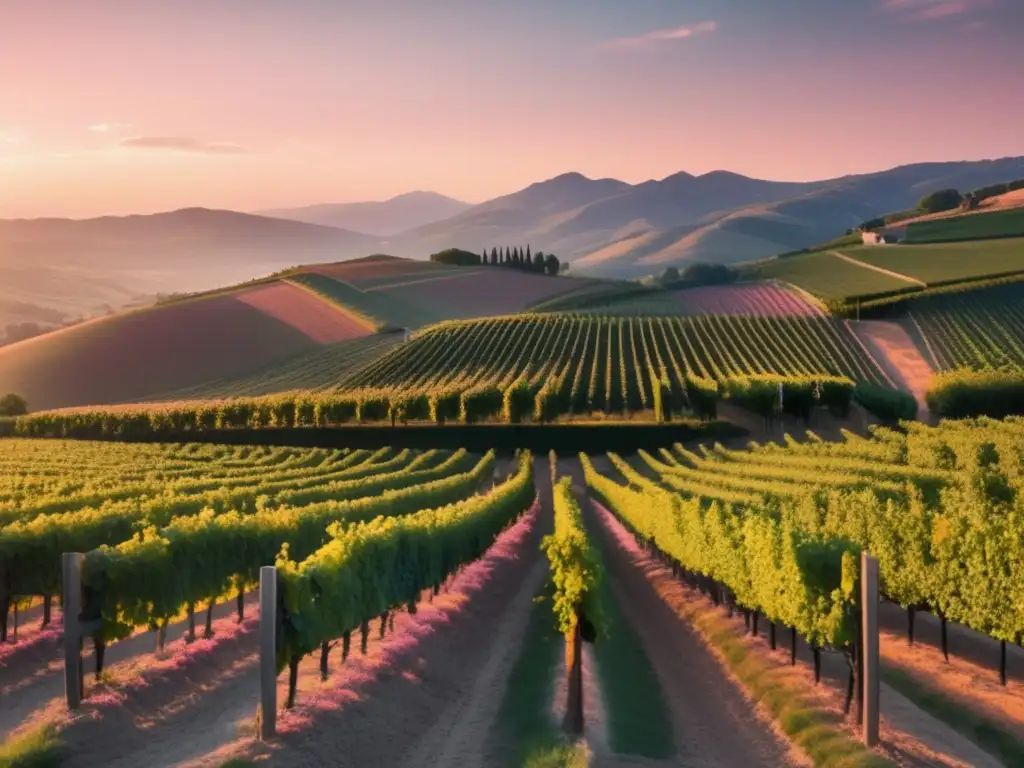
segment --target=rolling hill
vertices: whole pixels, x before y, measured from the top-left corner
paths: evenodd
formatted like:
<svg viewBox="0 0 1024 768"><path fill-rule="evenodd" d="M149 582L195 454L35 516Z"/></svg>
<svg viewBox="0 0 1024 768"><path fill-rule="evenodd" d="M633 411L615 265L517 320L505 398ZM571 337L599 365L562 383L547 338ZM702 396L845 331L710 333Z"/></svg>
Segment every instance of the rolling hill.
<svg viewBox="0 0 1024 768"><path fill-rule="evenodd" d="M386 201L336 204L321 204L302 207L274 209L256 212L260 215L340 228L385 237L455 216L470 208L470 204L434 192L415 191L396 196Z"/></svg>
<svg viewBox="0 0 1024 768"><path fill-rule="evenodd" d="M70 319L93 316L153 298L156 294L200 290L236 283L300 263L331 261L365 255L377 243L373 238L350 231L228 211L195 208L144 216L105 217L81 220L51 218L0 220L0 323L38 321L46 316Z"/></svg>
<svg viewBox="0 0 1024 768"><path fill-rule="evenodd" d="M27 398L32 410L141 401L169 392L202 390L216 384L218 391L247 390L255 381L288 388L291 375L270 375L283 367L305 377L315 367L318 382L329 387L331 366L340 372L349 366L349 357L358 354L369 361L368 349L383 353L389 345L348 346L344 343L401 327L412 330L437 321L518 312L534 303L587 286L593 281L524 273L498 267L462 268L385 256L373 256L350 261L296 268L250 284L198 294L86 322L0 348L0 392L16 392Z"/></svg>

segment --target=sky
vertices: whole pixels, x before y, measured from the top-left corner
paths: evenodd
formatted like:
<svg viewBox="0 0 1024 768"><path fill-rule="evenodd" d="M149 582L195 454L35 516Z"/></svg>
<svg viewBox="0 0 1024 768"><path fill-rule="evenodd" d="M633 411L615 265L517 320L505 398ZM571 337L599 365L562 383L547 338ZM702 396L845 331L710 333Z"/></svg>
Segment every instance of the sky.
<svg viewBox="0 0 1024 768"><path fill-rule="evenodd" d="M148 213L192 206L243 210L331 202L378 200L421 188L476 203L570 171L635 183L684 170L695 174L723 168L763 179L810 180L880 170L905 163L1024 155L1024 99L1019 98L1024 61L1024 0L436 0L0 0L0 218Z"/></svg>

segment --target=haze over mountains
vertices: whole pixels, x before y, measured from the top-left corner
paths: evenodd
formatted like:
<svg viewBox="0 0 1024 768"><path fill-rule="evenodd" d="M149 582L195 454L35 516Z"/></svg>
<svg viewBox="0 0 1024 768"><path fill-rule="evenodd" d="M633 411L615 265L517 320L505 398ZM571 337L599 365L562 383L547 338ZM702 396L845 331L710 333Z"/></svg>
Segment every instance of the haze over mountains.
<svg viewBox="0 0 1024 768"><path fill-rule="evenodd" d="M258 211L261 215L341 228L383 237L452 217L472 207L470 204L434 192L412 191L381 202L361 202L337 204L321 204L295 208L282 208Z"/></svg>
<svg viewBox="0 0 1024 768"><path fill-rule="evenodd" d="M52 322L100 313L152 298L157 293L205 289L253 278L296 264L344 260L378 252L421 259L438 250L454 246L471 250L527 244L571 262L575 273L635 278L690 261L731 263L771 256L826 240L876 215L910 207L927 192L951 186L962 190L1024 177L1024 156L993 161L914 164L876 173L812 182L782 182L753 179L723 170L697 176L682 172L637 184L567 173L474 206L431 192L414 192L379 203L329 204L264 212L275 216L193 208L146 216L105 217L85 220L56 219L0 220L0 325L17 321Z"/></svg>

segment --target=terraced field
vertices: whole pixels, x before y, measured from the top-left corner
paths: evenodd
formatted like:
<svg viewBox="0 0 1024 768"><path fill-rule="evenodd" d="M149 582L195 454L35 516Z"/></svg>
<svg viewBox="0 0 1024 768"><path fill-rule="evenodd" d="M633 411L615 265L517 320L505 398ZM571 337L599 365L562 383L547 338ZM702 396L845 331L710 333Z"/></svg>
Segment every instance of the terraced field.
<svg viewBox="0 0 1024 768"><path fill-rule="evenodd" d="M903 244L891 247L872 246L842 249L845 255L868 264L897 272L922 281L930 285L939 283L970 279L1024 270L1024 237L963 242L938 243L923 245Z"/></svg>
<svg viewBox="0 0 1024 768"><path fill-rule="evenodd" d="M838 300L853 296L861 296L902 290L915 287L913 283L845 261L832 253L823 252L798 255L770 260L757 265L755 273L759 279L772 279L787 282L825 300ZM844 254L853 250L845 249Z"/></svg>

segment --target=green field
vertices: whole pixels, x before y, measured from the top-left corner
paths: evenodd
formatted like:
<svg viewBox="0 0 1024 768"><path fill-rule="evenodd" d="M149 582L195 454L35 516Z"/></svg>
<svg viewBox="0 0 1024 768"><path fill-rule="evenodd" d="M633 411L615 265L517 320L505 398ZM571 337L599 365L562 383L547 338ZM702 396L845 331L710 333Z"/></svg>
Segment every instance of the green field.
<svg viewBox="0 0 1024 768"><path fill-rule="evenodd" d="M950 370L962 368L981 370L1010 367L1024 370L1024 285L1017 284L993 288L982 291L927 298L913 303L910 308L911 319L925 339L927 348L941 369Z"/></svg>
<svg viewBox="0 0 1024 768"><path fill-rule="evenodd" d="M842 299L851 296L867 295L901 290L914 287L912 283L852 264L829 253L811 253L770 260L756 265L753 272L758 279L774 279L788 282L827 301ZM858 252L862 249L846 249L846 253Z"/></svg>
<svg viewBox="0 0 1024 768"><path fill-rule="evenodd" d="M929 284L971 279L1015 271L1024 271L1024 238L1003 239L921 245L871 246L842 249L845 255L871 265L894 271ZM844 295L865 295L861 291ZM877 275L884 280L885 275Z"/></svg>
<svg viewBox="0 0 1024 768"><path fill-rule="evenodd" d="M419 307L407 300L397 301L381 293L361 290L344 282L313 272L292 275L288 281L300 285L316 293L370 321L378 330L388 328L392 329L401 328L416 329L444 319Z"/></svg>
<svg viewBox="0 0 1024 768"><path fill-rule="evenodd" d="M906 242L911 243L929 243L977 240L993 238L1018 237L1024 236L1024 207L951 217L913 223L908 226Z"/></svg>

